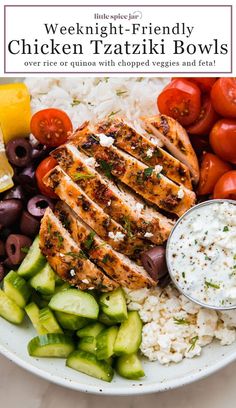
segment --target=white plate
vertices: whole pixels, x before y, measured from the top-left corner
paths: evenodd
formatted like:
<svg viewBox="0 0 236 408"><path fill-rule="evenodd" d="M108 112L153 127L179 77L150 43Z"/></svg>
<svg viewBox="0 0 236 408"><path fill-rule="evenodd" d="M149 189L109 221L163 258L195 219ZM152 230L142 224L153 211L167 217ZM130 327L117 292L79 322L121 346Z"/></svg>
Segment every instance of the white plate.
<svg viewBox="0 0 236 408"><path fill-rule="evenodd" d="M150 362L144 361L144 367L146 375L145 379L141 381L136 381L126 380L116 376L110 384L93 378L75 371L69 368L65 367L65 360L57 359L40 359L29 357L27 353L27 344L30 339L36 335L30 323L27 320L21 327L15 326L0 318L0 352L18 365L39 376L45 379L55 383L72 389L91 393L115 395L122 395L141 394L162 391L178 387L202 378L216 371L236 359L236 342L230 346L221 346L216 342L204 348L201 356L193 359L186 359L180 363L168 366L163 366L156 362Z"/></svg>

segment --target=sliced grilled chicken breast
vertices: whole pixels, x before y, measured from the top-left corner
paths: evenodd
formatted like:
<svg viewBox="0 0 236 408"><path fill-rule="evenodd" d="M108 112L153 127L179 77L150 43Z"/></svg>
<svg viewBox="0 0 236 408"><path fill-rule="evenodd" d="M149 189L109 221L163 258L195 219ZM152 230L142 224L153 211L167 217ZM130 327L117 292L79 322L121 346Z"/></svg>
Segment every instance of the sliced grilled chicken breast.
<svg viewBox="0 0 236 408"><path fill-rule="evenodd" d="M158 165L157 169L153 167L149 167L122 151L111 145L109 147L100 142L100 138L86 127L84 129L75 133L71 139L71 143L80 148L88 154L94 157L105 174L111 174L130 187L137 193L150 202L155 204L162 209L180 216L188 210L195 202L195 194L190 190L176 184L161 174L159 172Z"/></svg>
<svg viewBox="0 0 236 408"><path fill-rule="evenodd" d="M57 166L49 172L44 178L44 183L52 188L62 201L64 201L73 209L75 213L87 223L95 232L115 249L120 252L124 253L127 255L135 257L149 245L135 236L130 236L129 231L124 229L124 228L106 214L101 207L91 200L77 184L64 172L60 166Z"/></svg>
<svg viewBox="0 0 236 408"><path fill-rule="evenodd" d="M85 253L87 253L92 262L96 264L105 271L108 276L124 287L131 289L139 289L145 287L151 287L156 285L156 282L152 280L143 267L139 266L124 255L115 251L112 247L107 244L94 233L65 203L59 202L56 207L55 214L71 235L74 241L78 243Z"/></svg>
<svg viewBox="0 0 236 408"><path fill-rule="evenodd" d="M87 259L79 245L74 241L58 219L48 207L41 222L40 235L40 247L42 252L53 269L62 279L83 290L90 289L96 289L107 292L119 287L118 283L114 281L103 273L100 268Z"/></svg>
<svg viewBox="0 0 236 408"><path fill-rule="evenodd" d="M96 170L97 169L95 160L87 156L73 145L67 144L58 148L51 153L58 163L69 176L80 186L90 199L97 203L104 211L108 215L125 228L129 227L131 234L139 237L148 239L154 243L159 245L166 241L173 226L173 222L161 214L150 207L145 207L145 203L133 192L124 188L124 186L117 185L111 180L105 176L101 176Z"/></svg>
<svg viewBox="0 0 236 408"><path fill-rule="evenodd" d="M123 119L108 119L96 125L96 133L102 133L114 139L114 145L120 148L138 159L149 166L154 166L159 165L163 167L162 174L181 185L183 185L191 190L192 186L190 174L188 167L177 159L161 148L156 145L150 140L136 131L136 130L122 120Z"/></svg>
<svg viewBox="0 0 236 408"><path fill-rule="evenodd" d="M147 131L150 132L159 139L160 139L169 151L172 154L188 167L193 178L195 185L199 180L199 167L197 158L193 148L191 144L187 133L183 127L174 119L164 115L155 115L157 116L143 118L145 126Z"/></svg>

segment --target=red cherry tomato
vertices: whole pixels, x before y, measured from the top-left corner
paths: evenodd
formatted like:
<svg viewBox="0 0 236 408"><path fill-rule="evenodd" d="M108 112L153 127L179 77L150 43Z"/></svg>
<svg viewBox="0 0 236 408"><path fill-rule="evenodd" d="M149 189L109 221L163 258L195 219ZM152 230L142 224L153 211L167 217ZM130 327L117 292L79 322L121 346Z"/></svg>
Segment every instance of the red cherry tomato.
<svg viewBox="0 0 236 408"><path fill-rule="evenodd" d="M211 153L206 153L203 157L200 168L200 177L198 189L198 194L201 195L211 194L213 191L216 183L223 174L231 170L232 168L228 163L222 160L215 155Z"/></svg>
<svg viewBox="0 0 236 408"><path fill-rule="evenodd" d="M219 78L215 83L212 88L211 95L212 103L214 108L220 115L231 118L236 118L236 78Z"/></svg>
<svg viewBox="0 0 236 408"><path fill-rule="evenodd" d="M187 128L188 133L198 135L205 135L209 133L212 127L217 120L218 116L214 110L211 101L210 97L206 94L203 98L200 114L198 118L191 126Z"/></svg>
<svg viewBox="0 0 236 408"><path fill-rule="evenodd" d="M209 141L207 137L205 136L194 135L190 135L190 140L193 147L198 157L202 156L203 153L210 150Z"/></svg>
<svg viewBox="0 0 236 408"><path fill-rule="evenodd" d="M210 135L210 144L214 152L220 157L225 160L236 164L236 120L230 119L223 119L215 123L212 129Z"/></svg>
<svg viewBox="0 0 236 408"><path fill-rule="evenodd" d="M205 93L210 92L211 89L213 85L217 79L218 78L208 77L191 77L187 79L191 82L193 82L197 85L198 85L202 92Z"/></svg>
<svg viewBox="0 0 236 408"><path fill-rule="evenodd" d="M226 173L222 176L221 177L216 184L214 190L213 198L216 199L231 199L236 200L236 170L233 170Z"/></svg>
<svg viewBox="0 0 236 408"><path fill-rule="evenodd" d="M66 141L72 132L73 128L72 123L70 119L67 114L63 111L58 109L51 108L39 111L33 115L30 125L31 131L32 133L40 143L44 144L50 147L56 147L66 142Z"/></svg>
<svg viewBox="0 0 236 408"><path fill-rule="evenodd" d="M164 114L171 117L175 119L184 126L188 126L194 122L198 117L200 113L201 103L201 94L199 88L194 84L184 79L175 79L164 89L158 97L157 102L158 108L161 114Z"/></svg>
<svg viewBox="0 0 236 408"><path fill-rule="evenodd" d="M47 196L51 198L58 198L58 197L51 188L46 186L43 182L43 177L52 169L57 165L57 161L53 158L51 157L47 157L41 162L37 168L35 173L38 186L39 189L42 194Z"/></svg>

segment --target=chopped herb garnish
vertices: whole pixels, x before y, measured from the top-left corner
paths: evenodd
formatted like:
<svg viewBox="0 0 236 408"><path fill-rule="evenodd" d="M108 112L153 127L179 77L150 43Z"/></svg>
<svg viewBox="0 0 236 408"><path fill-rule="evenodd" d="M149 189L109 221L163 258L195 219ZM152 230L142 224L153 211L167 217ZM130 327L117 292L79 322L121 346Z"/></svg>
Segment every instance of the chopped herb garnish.
<svg viewBox="0 0 236 408"><path fill-rule="evenodd" d="M109 81L109 77L104 77L104 81L107 83Z"/></svg>
<svg viewBox="0 0 236 408"><path fill-rule="evenodd" d="M151 176L154 170L154 167L150 167L146 168L143 172L144 177L145 179Z"/></svg>
<svg viewBox="0 0 236 408"><path fill-rule="evenodd" d="M29 251L29 247L25 246L23 247L21 247L21 252L27 254Z"/></svg>
<svg viewBox="0 0 236 408"><path fill-rule="evenodd" d="M179 318L173 317L175 324L180 325L189 325L190 323L189 321L183 318Z"/></svg>
<svg viewBox="0 0 236 408"><path fill-rule="evenodd" d="M80 258L87 259L87 256L81 249L79 253L71 252L66 253L65 255L69 256L76 259Z"/></svg>
<svg viewBox="0 0 236 408"><path fill-rule="evenodd" d="M185 280L186 274L185 276L185 272L182 272L182 276Z"/></svg>
<svg viewBox="0 0 236 408"><path fill-rule="evenodd" d="M130 220L126 215L124 218L124 227L127 232L128 237L131 238L133 235L131 229L131 224Z"/></svg>
<svg viewBox="0 0 236 408"><path fill-rule="evenodd" d="M90 174L86 174L78 172L74 174L74 179L75 181L82 180L90 179L95 177L94 175Z"/></svg>
<svg viewBox="0 0 236 408"><path fill-rule="evenodd" d="M63 243L64 239L60 233L59 232L55 232L57 233L55 234L58 240L58 246L60 249Z"/></svg>
<svg viewBox="0 0 236 408"><path fill-rule="evenodd" d="M217 284L211 283L213 282L205 281L205 286L206 284L207 288L211 287L216 289L220 289L220 286Z"/></svg>
<svg viewBox="0 0 236 408"><path fill-rule="evenodd" d="M75 98L74 98L71 104L72 107L79 105L81 102L79 99Z"/></svg>
<svg viewBox="0 0 236 408"><path fill-rule="evenodd" d="M104 264L108 264L107 263L109 260L109 255L107 254L103 257L102 261Z"/></svg>
<svg viewBox="0 0 236 408"><path fill-rule="evenodd" d="M162 158L163 154L157 146L154 151L153 155L157 157Z"/></svg>
<svg viewBox="0 0 236 408"><path fill-rule="evenodd" d="M233 258L235 261L236 259L236 253Z"/></svg>
<svg viewBox="0 0 236 408"><path fill-rule="evenodd" d="M197 241L196 238L194 242L195 244L196 245L197 245Z"/></svg>
<svg viewBox="0 0 236 408"><path fill-rule="evenodd" d="M189 346L188 352L193 350L195 348L197 341L199 338L198 336L193 336L195 337L191 338L189 344L190 342L190 348Z"/></svg>
<svg viewBox="0 0 236 408"><path fill-rule="evenodd" d="M88 237L84 243L84 245L87 250L91 249L91 248L93 244L95 233L94 231L91 231Z"/></svg>
<svg viewBox="0 0 236 408"><path fill-rule="evenodd" d="M52 224L49 222L48 221L47 228L48 233L51 233L51 230Z"/></svg>
<svg viewBox="0 0 236 408"><path fill-rule="evenodd" d="M211 258L207 256L205 256L205 260L211 260Z"/></svg>
<svg viewBox="0 0 236 408"><path fill-rule="evenodd" d="M116 93L117 96L120 96L127 93L129 91L125 90L127 91L117 90Z"/></svg>
<svg viewBox="0 0 236 408"><path fill-rule="evenodd" d="M110 118L114 116L115 115L121 111L119 110L115 111L112 111L108 116L108 118Z"/></svg>
<svg viewBox="0 0 236 408"><path fill-rule="evenodd" d="M99 164L101 168L104 172L105 176L110 179L112 179L112 165L103 160L101 160L100 159Z"/></svg>
<svg viewBox="0 0 236 408"><path fill-rule="evenodd" d="M228 232L229 231L229 227L228 226L224 226L223 231L224 232Z"/></svg>

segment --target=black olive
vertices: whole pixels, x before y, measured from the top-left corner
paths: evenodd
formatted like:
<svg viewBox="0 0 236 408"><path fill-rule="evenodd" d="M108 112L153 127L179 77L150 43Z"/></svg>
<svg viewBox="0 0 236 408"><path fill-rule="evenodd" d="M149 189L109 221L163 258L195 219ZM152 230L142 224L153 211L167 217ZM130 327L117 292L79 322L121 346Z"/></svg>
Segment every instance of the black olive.
<svg viewBox="0 0 236 408"><path fill-rule="evenodd" d="M32 148L29 142L24 138L17 138L9 141L6 145L6 152L9 162L14 165L18 167L24 167L30 163L32 156L31 157L32 149Z"/></svg>
<svg viewBox="0 0 236 408"><path fill-rule="evenodd" d="M35 219L28 211L23 211L20 222L20 229L22 233L23 234L28 236L33 237L38 233L40 227L40 223L39 220Z"/></svg>
<svg viewBox="0 0 236 408"><path fill-rule="evenodd" d="M142 253L141 256L141 260L144 267L151 277L156 281L157 281L167 273L168 271L166 263L165 252L165 248L162 246L158 246Z"/></svg>
<svg viewBox="0 0 236 408"><path fill-rule="evenodd" d="M33 216L38 218L42 218L48 206L49 207L52 209L54 208L54 204L52 200L49 198L45 196L41 195L36 195L36 196L31 198L28 203L27 208L29 213Z"/></svg>
<svg viewBox="0 0 236 408"><path fill-rule="evenodd" d="M0 201L0 224L4 226L5 227L12 225L18 221L20 217L22 210L22 204L21 200L17 199L6 199L8 200L4 200Z"/></svg>
<svg viewBox="0 0 236 408"><path fill-rule="evenodd" d="M6 245L6 250L9 260L13 265L17 265L21 263L22 259L23 260L27 253L27 249L31 246L32 242L32 240L28 237L24 235L18 234L12 234L7 238Z"/></svg>

